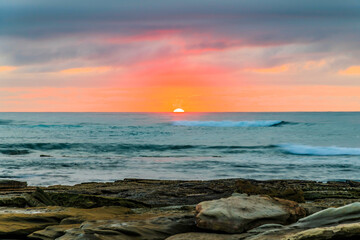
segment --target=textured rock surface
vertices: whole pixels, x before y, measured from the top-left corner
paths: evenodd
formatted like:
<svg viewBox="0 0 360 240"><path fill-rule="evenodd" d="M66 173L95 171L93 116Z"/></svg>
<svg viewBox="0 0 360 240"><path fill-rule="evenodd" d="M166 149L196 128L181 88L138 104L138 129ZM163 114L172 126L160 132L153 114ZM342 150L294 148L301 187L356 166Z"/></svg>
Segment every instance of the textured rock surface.
<svg viewBox="0 0 360 240"><path fill-rule="evenodd" d="M291 226L299 228L311 228L330 225L343 223L348 222L360 221L360 202L356 202L342 207L336 208L329 208L316 213L301 219L296 223Z"/></svg>
<svg viewBox="0 0 360 240"><path fill-rule="evenodd" d="M355 201L360 201L360 183L352 181L322 183L313 181L295 180L273 180L263 181L240 179L225 179L205 181L186 181L164 180L130 179L125 179L119 181L107 183L86 183L73 186L53 186L43 189L49 192L64 192L78 194L85 194L117 197L136 200L154 206L187 205L196 204L200 202L222 198L229 197L235 192L251 194L252 195L267 195L284 199L293 200L297 202L310 201L317 201L318 206L331 207L337 207L351 202L346 200Z"/></svg>
<svg viewBox="0 0 360 240"><path fill-rule="evenodd" d="M31 239L54 239L59 237L63 239L163 239L232 239L257 240L302 239L360 239L357 235L359 218L359 203L353 203L360 201L360 183L351 181L322 183L312 181L290 180L255 181L256 180L234 179L203 181L178 181L135 179L126 179L120 181L105 183L86 183L73 186L54 186L37 188L28 186L24 182L10 181L3 181L0 186L0 239L25 239L27 235ZM289 222L295 221L299 214L299 208L296 203L288 205L288 201L277 199L275 205L286 206L287 218L280 214L273 218L268 218L263 221L256 221L247 224L245 228L253 228L245 233L237 234L230 234L210 232L195 227L195 205L200 202L229 197L235 192L244 193L252 195L263 194L304 202L300 204L306 211L307 215L318 212L319 213L306 217L291 225L269 224L263 224L270 222L280 223L285 219ZM260 202L255 201L251 204L245 204L242 211L250 214L252 209L258 213L274 212L272 208L262 209ZM341 207L337 209L324 209L330 207ZM248 198L257 197L244 195ZM49 205L66 206L59 207Z"/></svg>
<svg viewBox="0 0 360 240"><path fill-rule="evenodd" d="M163 206L194 205L200 202L222 198L229 197L235 192L246 193L252 195L267 195L284 199L293 200L297 202L310 201L317 205L317 209L309 207L309 213L329 207L336 207L360 200L360 183L352 181L321 183L313 181L293 180L274 180L262 181L242 179L225 179L205 181L187 181L165 180L130 179L119 180L119 181L104 183L88 183L78 184L74 186L61 186L59 185L42 188L49 196L54 194L54 198L60 199L62 194L66 200L65 194L72 198L77 195L81 195L118 198L125 198L128 200L135 200L156 207ZM18 197L25 193L31 194L36 191L36 187L26 186L26 182L13 182L3 181L4 188L0 188L0 197L11 194ZM64 201L64 204L78 203L82 201Z"/></svg>
<svg viewBox="0 0 360 240"><path fill-rule="evenodd" d="M286 240L308 240L335 239L339 240L344 239L360 239L360 202L337 208L329 208L304 218L293 224L266 231L259 231L259 233L248 237L247 240L277 240L281 239Z"/></svg>
<svg viewBox="0 0 360 240"><path fill-rule="evenodd" d="M27 182L18 181L10 180L0 180L0 189L16 189L23 188L27 187Z"/></svg>
<svg viewBox="0 0 360 240"><path fill-rule="evenodd" d="M165 239L168 240L233 240L246 239L244 238L248 235L244 234L222 234L210 233L190 232L192 233L188 233L178 234Z"/></svg>
<svg viewBox="0 0 360 240"><path fill-rule="evenodd" d="M198 204L196 208L197 214L196 218L197 226L201 228L216 231L222 231L230 233L241 233L264 224L271 223L288 224L294 222L298 219L305 216L305 210L299 206L296 202L259 195L249 196L245 194L240 194L238 195L217 200L202 202Z"/></svg>
<svg viewBox="0 0 360 240"><path fill-rule="evenodd" d="M81 239L85 236L87 237L83 239L108 239L135 240L151 240L164 239L174 234L194 231L196 228L192 215L184 215L182 216L175 216L161 217L147 220L127 222L116 220L110 220L88 221L83 223L80 227L67 230L65 235L59 238L59 240L70 239Z"/></svg>
<svg viewBox="0 0 360 240"><path fill-rule="evenodd" d="M303 231L289 236L285 237L286 240L318 240L339 239L349 239L347 240L354 239L352 240L360 239L360 223L353 223L351 224L341 224L336 226L330 227L316 228Z"/></svg>

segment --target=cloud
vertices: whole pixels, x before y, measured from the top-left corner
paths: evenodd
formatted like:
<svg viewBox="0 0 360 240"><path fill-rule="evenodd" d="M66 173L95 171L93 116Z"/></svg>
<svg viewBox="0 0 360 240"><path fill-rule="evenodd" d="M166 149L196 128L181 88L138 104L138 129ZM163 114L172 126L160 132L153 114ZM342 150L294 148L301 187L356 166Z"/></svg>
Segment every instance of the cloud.
<svg viewBox="0 0 360 240"><path fill-rule="evenodd" d="M360 75L360 66L351 66L344 70L340 70L339 73L339 74L344 75Z"/></svg>
<svg viewBox="0 0 360 240"><path fill-rule="evenodd" d="M358 46L360 39L359 25L360 21L360 2L356 0L339 1L335 0L320 1L306 0L299 1L277 0L229 0L225 1L211 0L188 0L178 1L158 0L149 1L145 0L108 0L104 2L96 0L59 1L37 0L0 1L0 67L1 77L0 88L24 88L61 89L72 88L74 92L87 88L117 88L122 89L135 88L140 90L126 100L119 100L119 106L134 101L148 102L145 98L152 99L157 98L164 89L168 91L166 97L154 101L158 104L173 104L165 101L166 98L176 98L177 89L181 89L180 98L208 95L215 102L216 91L208 88L218 88L239 90L246 86L309 86L336 85L359 86L360 82L348 76L359 74L360 50ZM65 90L57 95L58 99L69 96ZM88 90L84 90L84 101L92 96ZM191 99L200 106L205 107L196 97ZM333 92L326 92L329 99ZM154 94L150 91L154 88L158 88ZM258 94L255 99L260 99L262 94ZM57 101L60 109L61 101ZM285 96L285 91L279 91ZM309 94L309 99L314 95Z"/></svg>
<svg viewBox="0 0 360 240"><path fill-rule="evenodd" d="M18 68L14 66L0 66L0 72L7 72L12 71Z"/></svg>
<svg viewBox="0 0 360 240"><path fill-rule="evenodd" d="M289 70L289 64L284 64L286 65L277 66L269 68L262 68L248 69L244 71L248 71L256 73L269 74L273 74L285 72Z"/></svg>
<svg viewBox="0 0 360 240"><path fill-rule="evenodd" d="M105 66L101 66L103 67L91 67L73 68L65 69L60 71L60 73L69 74L79 74L90 73L94 73L98 74L99 73L103 73L111 70L111 67Z"/></svg>

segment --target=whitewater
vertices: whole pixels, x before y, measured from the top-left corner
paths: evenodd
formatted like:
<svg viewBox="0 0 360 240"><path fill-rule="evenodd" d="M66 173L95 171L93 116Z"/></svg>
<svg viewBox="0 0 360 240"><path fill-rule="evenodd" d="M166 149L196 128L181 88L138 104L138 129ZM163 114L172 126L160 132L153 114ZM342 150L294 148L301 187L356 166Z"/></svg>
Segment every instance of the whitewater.
<svg viewBox="0 0 360 240"><path fill-rule="evenodd" d="M22 180L34 185L75 184L83 182L100 181L113 181L126 178L191 179L247 178L256 179L304 179L320 181L345 180L360 180L360 113L354 112L334 113L0 113L0 178Z"/></svg>

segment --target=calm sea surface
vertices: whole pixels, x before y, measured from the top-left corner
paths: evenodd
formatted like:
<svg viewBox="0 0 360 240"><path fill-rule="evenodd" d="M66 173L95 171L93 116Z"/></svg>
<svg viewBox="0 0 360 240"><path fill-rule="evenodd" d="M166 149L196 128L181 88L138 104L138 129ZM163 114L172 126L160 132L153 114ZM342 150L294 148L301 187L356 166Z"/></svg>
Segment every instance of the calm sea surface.
<svg viewBox="0 0 360 240"><path fill-rule="evenodd" d="M175 114L167 113L0 113L0 178L22 180L34 185L73 184L91 181L111 181L126 178L191 179L242 178L263 179L305 179L322 181L351 179L360 181L360 113L181 113Z"/></svg>

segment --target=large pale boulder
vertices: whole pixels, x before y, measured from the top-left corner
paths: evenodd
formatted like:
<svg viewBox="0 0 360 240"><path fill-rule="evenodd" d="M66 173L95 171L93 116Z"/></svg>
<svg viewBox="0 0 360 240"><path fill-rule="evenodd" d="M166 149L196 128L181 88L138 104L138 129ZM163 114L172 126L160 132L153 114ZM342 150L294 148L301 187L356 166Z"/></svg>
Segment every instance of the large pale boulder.
<svg viewBox="0 0 360 240"><path fill-rule="evenodd" d="M253 228L269 223L284 224L290 224L305 216L306 211L295 202L276 198L272 198L268 196L261 196L257 195L249 196L245 194L238 194L231 197L219 199L220 200L207 201L199 203L196 208L197 213L196 218L197 227L214 231L221 231L231 233L241 233Z"/></svg>

